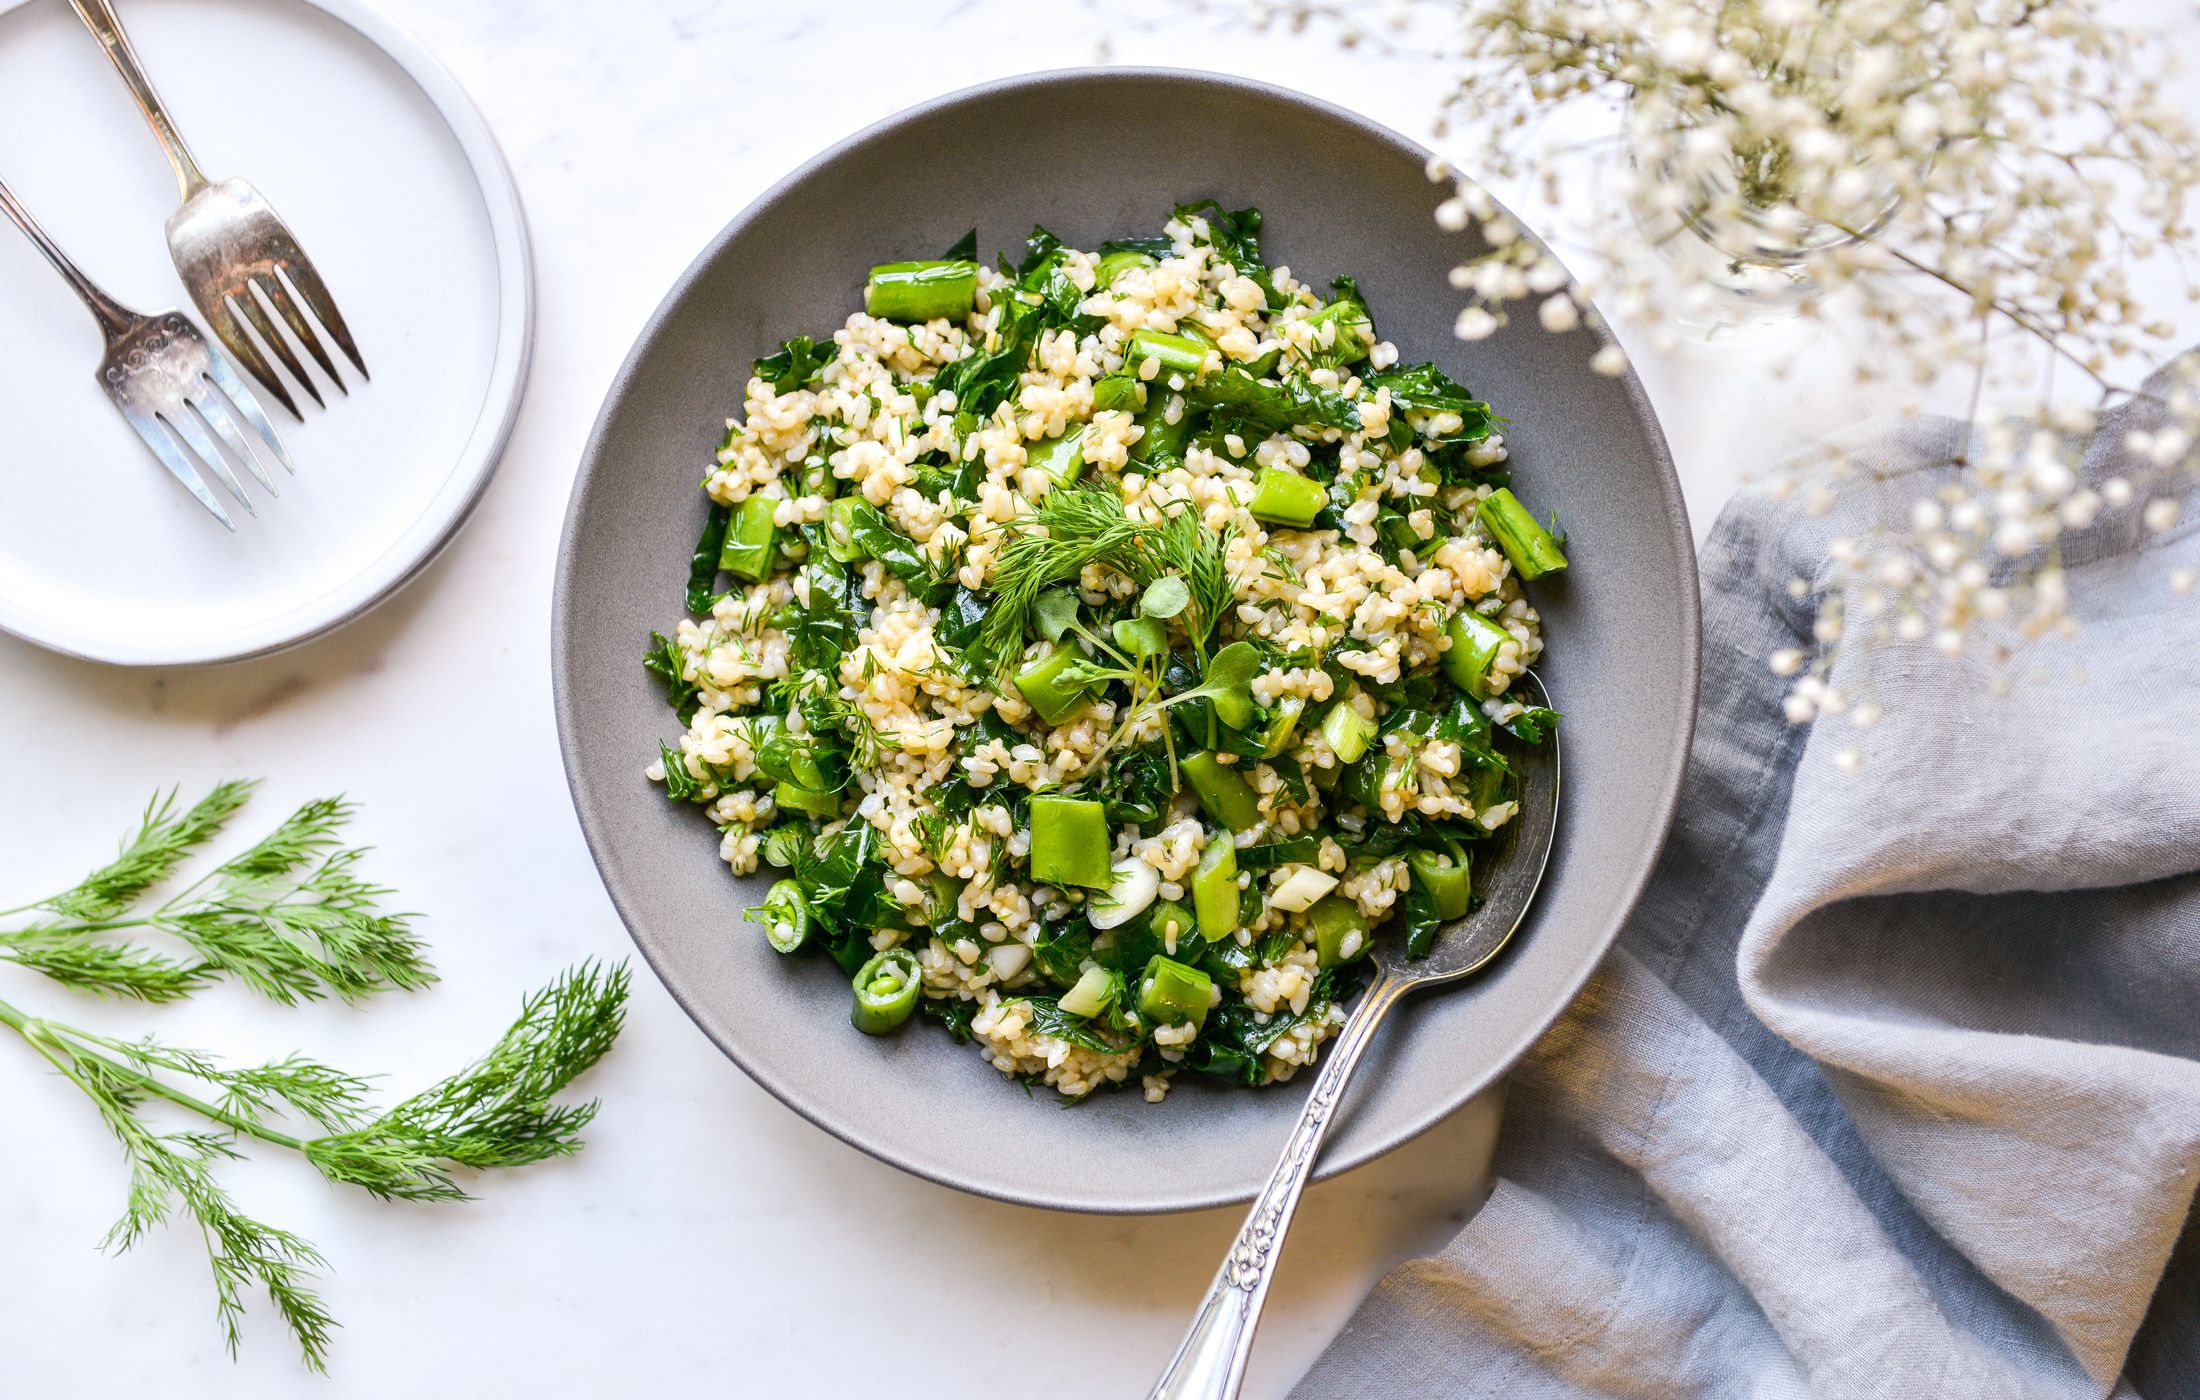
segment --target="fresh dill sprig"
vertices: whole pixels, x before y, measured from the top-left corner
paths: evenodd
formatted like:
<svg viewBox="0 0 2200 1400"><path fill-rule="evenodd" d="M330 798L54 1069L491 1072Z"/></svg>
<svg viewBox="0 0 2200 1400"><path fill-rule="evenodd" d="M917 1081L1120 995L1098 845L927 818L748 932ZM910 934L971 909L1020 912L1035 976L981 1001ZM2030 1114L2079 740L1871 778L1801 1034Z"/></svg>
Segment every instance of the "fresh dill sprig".
<svg viewBox="0 0 2200 1400"><path fill-rule="evenodd" d="M1014 534L995 560L992 605L980 635L980 646L987 655L1007 660L1019 653L1031 610L1040 594L1050 587L1076 581L1089 564L1099 563L1116 570L1143 589L1164 575L1181 576L1192 594L1182 622L1201 655L1234 603L1235 581L1226 562L1235 527L1208 532L1195 505L1175 501L1164 507L1159 524L1130 519L1119 494L1110 486L1057 488L1015 523Z"/></svg>
<svg viewBox="0 0 2200 1400"><path fill-rule="evenodd" d="M117 859L98 869L70 889L10 913L41 909L68 919L94 922L114 917L125 910L154 885L167 878L190 852L220 833L229 818L247 802L256 784L245 781L224 781L182 815L176 812L176 790L157 794L149 803L135 835L125 843Z"/></svg>
<svg viewBox="0 0 2200 1400"><path fill-rule="evenodd" d="M608 1051L621 1026L630 977L624 964L607 969L588 962L526 999L519 1018L484 1059L377 1117L367 1109L365 1080L296 1055L266 1065L231 1070L199 1052L168 1047L152 1040L124 1041L25 1013L0 1000L0 1018L90 1100L121 1146L132 1170L126 1209L103 1243L125 1251L180 1212L197 1226L207 1248L220 1322L234 1355L247 1291L260 1287L289 1327L309 1368L324 1371L334 1321L313 1288L326 1261L308 1241L245 1215L213 1176L219 1162L239 1159L244 1138L297 1152L333 1181L358 1185L385 1199L465 1200L453 1171L523 1165L575 1152L598 1104L560 1105L553 1097ZM208 1129L163 1134L149 1126L140 1112L156 1098L207 1120ZM305 1138L278 1126L283 1119L304 1119L322 1132Z"/></svg>
<svg viewBox="0 0 2200 1400"><path fill-rule="evenodd" d="M993 608L980 631L979 647L987 655L1004 662L1019 654L1031 610L1041 592L1059 584L1075 582L1089 563L1112 560L1126 553L1148 527L1127 517L1119 496L1110 488L1069 488L1051 490L1034 510L1020 517L995 561L991 584Z"/></svg>
<svg viewBox="0 0 2200 1400"><path fill-rule="evenodd" d="M225 976L285 1005L333 994L348 1001L387 988L415 989L435 980L406 914L384 913L380 903L391 891L361 879L354 869L364 851L340 848L338 833L354 812L341 798L316 799L301 806L259 842L146 912L136 912L151 889L171 877L190 854L218 834L254 790L251 782L225 782L179 816L172 791L154 800L120 855L65 892L6 913L51 915L13 929L0 929L0 956L80 990L151 1002L173 1001ZM172 953L115 935L155 934L178 941L186 952Z"/></svg>
<svg viewBox="0 0 2200 1400"><path fill-rule="evenodd" d="M242 1068L149 1038L125 1040L34 1016L0 1000L1 1022L89 1099L124 1151L131 1175L125 1212L105 1237L105 1247L126 1251L163 1222L188 1219L206 1245L221 1326L234 1355L248 1293L260 1289L289 1327L309 1368L324 1371L334 1322L314 1288L325 1261L309 1242L245 1215L214 1176L247 1139L299 1153L327 1177L389 1199L464 1200L456 1172L526 1164L577 1151L597 1104L560 1104L554 1097L608 1051L622 1024L630 973L588 962L527 998L517 1020L482 1060L384 1113L371 1108L367 1080L299 1055ZM361 850L341 848L336 835L352 811L340 798L308 802L256 843L148 912L133 912L244 804L254 785L230 781L179 814L173 792L155 798L117 858L62 893L0 914L34 921L0 933L0 956L80 990L155 1002L174 1000L226 976L282 1003L424 986L435 979L406 916L381 912L386 891L354 873ZM157 1131L142 1112L157 1101L197 1116L205 1125L188 1131ZM161 934L184 945L180 955L112 936L125 930Z"/></svg>
<svg viewBox="0 0 2200 1400"><path fill-rule="evenodd" d="M455 1200L468 1198L451 1174L452 1167L479 1169L527 1164L580 1151L580 1131L596 1116L596 1101L566 1107L552 1098L608 1051L621 1028L630 975L624 964L606 971L590 962L527 998L519 1018L483 1059L358 1128L305 1143L303 1152L328 1179L357 1185L384 1199Z"/></svg>

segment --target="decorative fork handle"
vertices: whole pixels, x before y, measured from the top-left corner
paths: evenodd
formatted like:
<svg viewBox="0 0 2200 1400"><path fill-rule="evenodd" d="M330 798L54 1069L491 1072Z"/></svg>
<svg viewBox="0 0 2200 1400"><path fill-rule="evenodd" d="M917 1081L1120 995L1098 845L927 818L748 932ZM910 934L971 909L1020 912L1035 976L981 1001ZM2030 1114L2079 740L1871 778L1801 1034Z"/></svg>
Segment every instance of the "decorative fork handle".
<svg viewBox="0 0 2200 1400"><path fill-rule="evenodd" d="M137 55L110 0L71 0L72 7L98 40L130 90L175 171L184 201L209 183L194 160Z"/></svg>
<svg viewBox="0 0 2200 1400"><path fill-rule="evenodd" d="M53 241L4 182L0 182L0 207L64 278L92 313L109 343L130 329L136 318L99 288Z"/></svg>
<svg viewBox="0 0 2200 1400"><path fill-rule="evenodd" d="M1368 989L1331 1046L1274 1171L1250 1209L1178 1351L1150 1394L1150 1400L1230 1400L1239 1393L1261 1312L1287 1230L1352 1072L1385 1016L1409 988L1410 982L1385 969Z"/></svg>

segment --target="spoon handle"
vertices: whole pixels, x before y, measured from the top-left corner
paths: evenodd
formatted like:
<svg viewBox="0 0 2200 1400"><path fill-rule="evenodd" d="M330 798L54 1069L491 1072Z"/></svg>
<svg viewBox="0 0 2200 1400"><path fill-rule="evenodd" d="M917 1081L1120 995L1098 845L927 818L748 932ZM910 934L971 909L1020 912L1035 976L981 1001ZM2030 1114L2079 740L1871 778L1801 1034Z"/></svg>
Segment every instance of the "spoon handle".
<svg viewBox="0 0 2200 1400"><path fill-rule="evenodd" d="M1239 1394L1258 1321L1286 1232L1350 1076L1386 1014L1408 988L1408 982L1385 968L1369 987L1330 1046L1301 1113L1288 1138L1276 1168L1251 1207L1180 1347L1150 1394L1150 1400L1229 1400Z"/></svg>

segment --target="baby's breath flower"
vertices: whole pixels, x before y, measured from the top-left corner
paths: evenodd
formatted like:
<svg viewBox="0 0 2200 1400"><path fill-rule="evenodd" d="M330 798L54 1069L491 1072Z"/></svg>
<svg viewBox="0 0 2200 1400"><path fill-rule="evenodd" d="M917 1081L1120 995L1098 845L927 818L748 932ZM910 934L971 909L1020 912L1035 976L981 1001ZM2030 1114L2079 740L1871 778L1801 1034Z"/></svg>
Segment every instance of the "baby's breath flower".
<svg viewBox="0 0 2200 1400"><path fill-rule="evenodd" d="M2138 520L2155 535L2173 530L2200 463L2200 364L2143 388L2118 381L2124 367L2170 360L2174 327L2138 297L2140 265L2163 258L2185 274L2198 244L2188 212L2200 180L2200 133L2178 100L2174 30L2123 24L2095 0L1400 0L1397 42L1437 36L1456 71L1437 124L1458 146L1428 174L1452 188L1436 212L1442 228L1481 235L1450 281L1468 299L1455 328L1468 341L1493 336L1520 302L1552 333L1599 320L1590 298L1657 340L1740 301L1856 323L1876 342L1855 373L1884 408L1886 380L1968 384L1985 421L1958 458L1911 502L1874 480L1882 524L1829 545L1830 577L1792 592L1822 600L1812 652L1776 652L1773 670L1795 680L1787 711L1802 721L1839 711L1817 690L1843 647L1926 640L1946 655L2007 654L2005 641L2070 635L2075 626L2059 557L2071 534ZM2080 467L2105 407L2135 398L2150 400L2147 425L2124 434L2121 474L2089 480ZM1812 514L1833 511L1858 474L1835 453L1803 480L1775 476L1770 488ZM1571 275L1476 180L1533 198L1559 246L1581 250ZM1335 0L1263 0L1258 12L1299 27L1345 14ZM1591 361L1605 375L1625 373L1626 354L1605 342ZM2065 398L2041 391L2043 361ZM2177 570L2171 586L2191 590L2193 570ZM2072 383L2094 401L2068 401Z"/></svg>

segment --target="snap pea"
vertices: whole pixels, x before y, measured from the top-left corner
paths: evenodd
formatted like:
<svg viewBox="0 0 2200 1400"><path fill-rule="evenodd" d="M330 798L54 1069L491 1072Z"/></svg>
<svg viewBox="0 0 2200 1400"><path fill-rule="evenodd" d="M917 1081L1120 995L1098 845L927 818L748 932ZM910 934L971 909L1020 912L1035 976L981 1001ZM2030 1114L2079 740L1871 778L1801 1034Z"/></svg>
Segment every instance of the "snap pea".
<svg viewBox="0 0 2200 1400"><path fill-rule="evenodd" d="M841 808L841 794L803 787L787 781L780 781L773 790L773 801L779 808L799 812L825 821L839 816Z"/></svg>
<svg viewBox="0 0 2200 1400"><path fill-rule="evenodd" d="M1440 919L1448 921L1463 917L1468 912L1471 896L1471 867L1465 859L1434 851L1415 850L1407 852L1407 860L1415 876L1429 893Z"/></svg>
<svg viewBox="0 0 2200 1400"><path fill-rule="evenodd" d="M1221 763L1214 753L1198 753L1186 757L1179 766L1208 815L1234 832L1248 830L1259 823L1258 799L1250 785L1234 768Z"/></svg>
<svg viewBox="0 0 2200 1400"><path fill-rule="evenodd" d="M1256 518L1268 523L1301 529L1312 526L1318 514L1328 502L1327 493L1322 484L1280 467L1264 467L1256 477L1254 495L1247 508Z"/></svg>
<svg viewBox="0 0 2200 1400"><path fill-rule="evenodd" d="M1161 1025L1203 1025L1210 1007L1214 980L1205 972L1164 955L1156 955L1148 963L1141 979L1138 1007L1140 1014L1148 1020Z"/></svg>
<svg viewBox="0 0 2200 1400"><path fill-rule="evenodd" d="M1086 429L1082 427L1038 444L1028 450L1027 465L1043 470L1058 485L1068 485L1077 481L1082 474L1085 463L1083 448Z"/></svg>
<svg viewBox="0 0 2200 1400"><path fill-rule="evenodd" d="M978 266L964 259L891 263L872 267L866 289L866 312L873 317L903 322L920 322L943 318L959 320L970 316L974 303Z"/></svg>
<svg viewBox="0 0 2200 1400"><path fill-rule="evenodd" d="M1319 965L1327 967L1355 960L1367 954L1372 946L1369 922L1353 901L1331 895L1318 900L1308 912L1309 923L1315 935Z"/></svg>
<svg viewBox="0 0 2200 1400"><path fill-rule="evenodd" d="M731 507L713 502L709 509L692 558L689 578L684 598L688 612L704 613L710 610L719 568L719 557L732 513Z"/></svg>
<svg viewBox="0 0 2200 1400"><path fill-rule="evenodd" d="M922 996L922 972L916 957L905 948L898 947L877 954L863 964L852 980L854 998L851 1020L857 1030L874 1035L889 1033L911 1018Z"/></svg>
<svg viewBox="0 0 2200 1400"><path fill-rule="evenodd" d="M752 495L743 500L735 510L724 536L718 560L719 568L740 578L758 582L771 573L777 552L777 532L774 517L779 501L769 497Z"/></svg>
<svg viewBox="0 0 2200 1400"><path fill-rule="evenodd" d="M1211 943L1230 938L1238 926L1239 891L1237 881L1239 873L1235 845L1228 831L1211 835L1203 849L1192 879L1193 900L1199 929L1203 937Z"/></svg>
<svg viewBox="0 0 2200 1400"><path fill-rule="evenodd" d="M1156 259L1140 250L1122 249L1104 253L1095 264L1095 286L1100 289L1107 289L1125 272L1138 267L1154 266Z"/></svg>
<svg viewBox="0 0 2200 1400"><path fill-rule="evenodd" d="M789 954L796 952L808 941L812 927L812 918L807 899L799 883L791 879L781 879L771 887L763 904L749 913L761 920L767 941L778 953Z"/></svg>
<svg viewBox="0 0 2200 1400"><path fill-rule="evenodd" d="M1048 794L1032 797L1029 808L1030 835L1029 862L1033 878L1045 883L1101 889L1110 885L1112 844L1103 802Z"/></svg>
<svg viewBox="0 0 2200 1400"><path fill-rule="evenodd" d="M1488 671L1498 655L1499 647L1511 637L1501 626L1468 607L1455 614L1447 624L1446 634L1451 643L1441 658L1444 672L1461 691L1476 697L1484 695Z"/></svg>
<svg viewBox="0 0 2200 1400"><path fill-rule="evenodd" d="M1178 901L1162 901L1156 903L1148 913L1148 926L1165 951L1175 956L1181 948L1188 956L1196 939L1197 919L1193 909Z"/></svg>
<svg viewBox="0 0 2200 1400"><path fill-rule="evenodd" d="M1143 379L1143 366L1150 360L1158 365L1157 379L1172 374L1181 375L1188 381L1199 376L1213 347L1211 341L1187 335L1141 329L1133 334L1125 352L1125 367Z"/></svg>
<svg viewBox="0 0 2200 1400"><path fill-rule="evenodd" d="M1141 433L1136 443L1136 452L1140 461L1155 469L1180 462L1192 427L1192 413L1182 395L1153 390L1137 420ZM1169 416L1173 404L1176 417Z"/></svg>
<svg viewBox="0 0 2200 1400"><path fill-rule="evenodd" d="M1566 569L1568 561L1554 536L1527 509L1508 488L1500 487L1482 501L1477 510L1477 519L1512 563L1516 573L1523 581L1532 581L1549 573Z"/></svg>
<svg viewBox="0 0 2200 1400"><path fill-rule="evenodd" d="M1013 678L1015 686L1048 725L1059 724L1083 705L1085 698L1082 687L1064 684L1062 673L1074 662L1082 659L1082 654L1074 643L1065 638L1057 642L1044 654L1018 669Z"/></svg>
<svg viewBox="0 0 2200 1400"><path fill-rule="evenodd" d="M1139 381L1130 373L1119 373L1102 377L1093 385L1093 404L1096 412L1111 411L1137 412L1143 402Z"/></svg>

